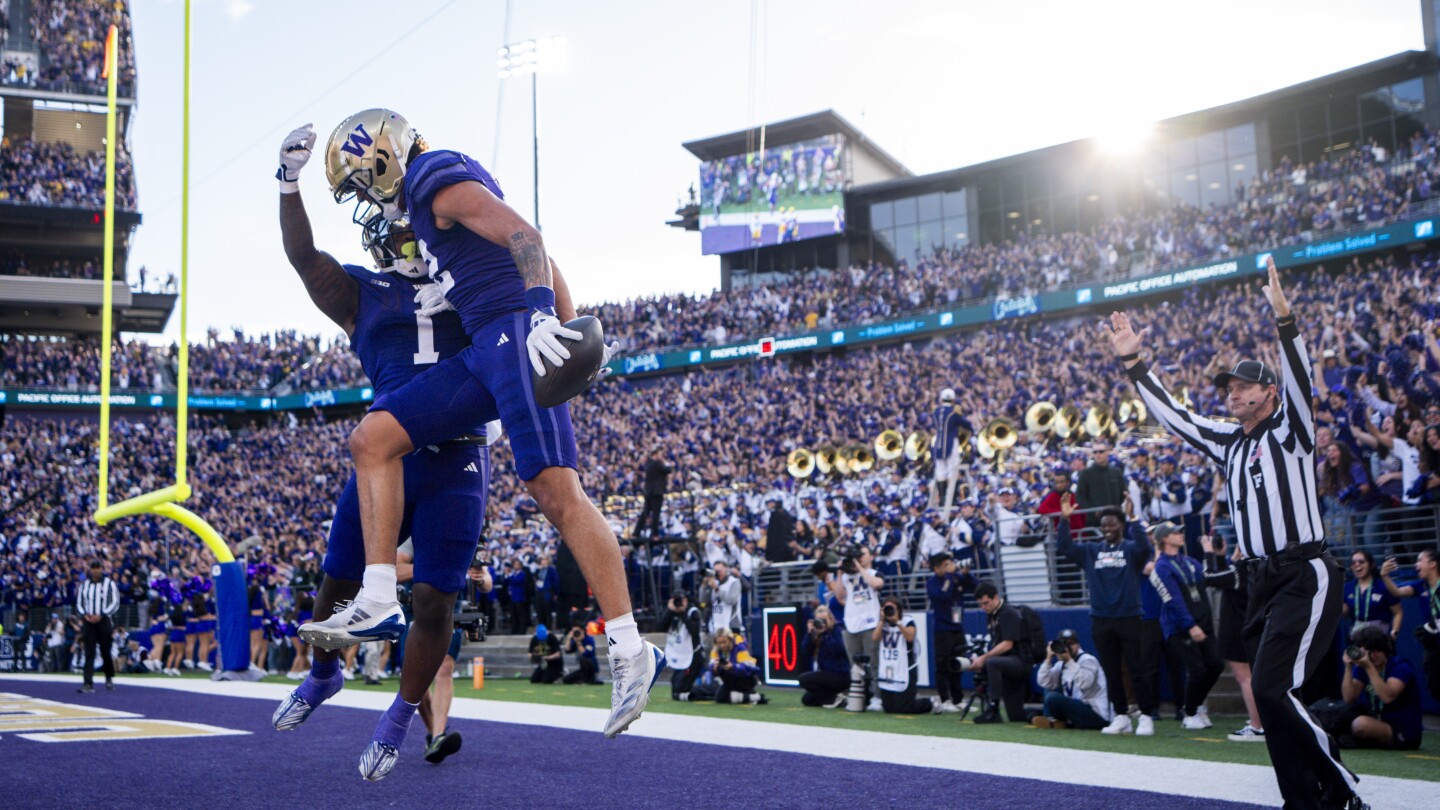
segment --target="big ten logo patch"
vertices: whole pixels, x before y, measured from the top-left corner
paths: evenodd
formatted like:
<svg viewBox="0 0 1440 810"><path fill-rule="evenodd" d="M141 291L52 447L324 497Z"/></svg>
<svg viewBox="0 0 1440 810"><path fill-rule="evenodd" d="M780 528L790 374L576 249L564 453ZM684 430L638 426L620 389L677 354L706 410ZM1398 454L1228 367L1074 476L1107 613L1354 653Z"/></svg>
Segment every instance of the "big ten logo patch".
<svg viewBox="0 0 1440 810"><path fill-rule="evenodd" d="M133 713L33 698L15 693L0 693L0 736L9 735L36 742L56 743L242 735L249 732L190 722L148 719Z"/></svg>

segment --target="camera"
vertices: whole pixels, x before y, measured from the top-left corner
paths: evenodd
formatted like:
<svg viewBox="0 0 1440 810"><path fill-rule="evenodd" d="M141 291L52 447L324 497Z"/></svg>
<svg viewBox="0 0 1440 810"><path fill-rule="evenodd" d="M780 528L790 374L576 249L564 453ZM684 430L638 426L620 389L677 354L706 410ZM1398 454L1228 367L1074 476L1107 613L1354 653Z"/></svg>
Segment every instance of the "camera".
<svg viewBox="0 0 1440 810"><path fill-rule="evenodd" d="M1351 644L1346 649L1344 653L1345 659L1351 662L1357 662L1365 657L1365 651L1357 645Z"/></svg>
<svg viewBox="0 0 1440 810"><path fill-rule="evenodd" d="M893 604L885 604L882 610L883 614L886 618L895 619L899 619L899 609Z"/></svg>
<svg viewBox="0 0 1440 810"><path fill-rule="evenodd" d="M1069 645L1066 641L1059 639L1055 639L1050 642L1050 648L1052 652L1058 655L1063 654L1068 654L1070 650Z"/></svg>
<svg viewBox="0 0 1440 810"><path fill-rule="evenodd" d="M823 579L831 573L833 569L823 558L814 562L810 569L812 574L819 579Z"/></svg>

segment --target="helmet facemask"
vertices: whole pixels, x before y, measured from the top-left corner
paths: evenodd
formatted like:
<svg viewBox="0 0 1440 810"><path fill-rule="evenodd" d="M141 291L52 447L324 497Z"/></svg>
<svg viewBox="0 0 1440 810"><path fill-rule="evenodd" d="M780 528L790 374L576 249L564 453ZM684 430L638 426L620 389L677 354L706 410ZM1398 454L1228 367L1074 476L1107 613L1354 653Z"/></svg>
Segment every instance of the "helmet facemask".
<svg viewBox="0 0 1440 810"><path fill-rule="evenodd" d="M402 218L394 222L387 220L382 213L376 213L363 226L362 244L371 254L375 261L377 269L386 272L395 272L408 278L421 279L429 275L428 265L420 253L419 245L410 226L408 219Z"/></svg>

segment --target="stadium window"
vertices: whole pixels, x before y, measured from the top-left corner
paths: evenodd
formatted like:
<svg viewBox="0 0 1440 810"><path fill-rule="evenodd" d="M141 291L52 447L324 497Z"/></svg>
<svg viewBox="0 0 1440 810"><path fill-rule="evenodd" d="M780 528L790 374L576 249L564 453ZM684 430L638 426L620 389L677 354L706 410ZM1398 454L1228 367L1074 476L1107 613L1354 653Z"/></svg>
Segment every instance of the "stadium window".
<svg viewBox="0 0 1440 810"><path fill-rule="evenodd" d="M1025 200L1024 184L1023 179L1018 173L1011 171L1001 178L1002 199L1004 207L1012 210L1022 205Z"/></svg>
<svg viewBox="0 0 1440 810"><path fill-rule="evenodd" d="M1299 132L1302 142L1307 142L1311 139L1319 138L1323 139L1328 136L1327 105L1325 101L1303 105L1298 112ZM1311 157L1306 160L1312 160L1317 158Z"/></svg>
<svg viewBox="0 0 1440 810"><path fill-rule="evenodd" d="M1227 150L1227 156L1233 161L1237 155L1254 153L1256 149L1255 140L1255 124L1245 124L1225 130L1225 135Z"/></svg>
<svg viewBox="0 0 1440 810"><path fill-rule="evenodd" d="M1224 160L1226 156L1225 137L1221 130L1200 135L1196 140L1198 151L1198 160L1201 164L1205 164Z"/></svg>
<svg viewBox="0 0 1440 810"><path fill-rule="evenodd" d="M1388 154L1393 154L1395 147L1394 125L1392 120L1387 120L1366 124L1361 131L1361 145L1368 146L1370 139L1374 138L1378 145L1386 149Z"/></svg>
<svg viewBox="0 0 1440 810"><path fill-rule="evenodd" d="M918 198L918 213L917 222L931 222L942 218L942 196L939 192L922 195Z"/></svg>
<svg viewBox="0 0 1440 810"><path fill-rule="evenodd" d="M1229 188L1233 191L1242 186L1247 186L1257 176L1257 168L1256 157L1253 153L1236 157L1230 157L1228 168Z"/></svg>
<svg viewBox="0 0 1440 810"><path fill-rule="evenodd" d="M1383 87L1360 94L1358 101L1359 110L1361 121L1367 123L1388 118L1394 113L1395 103L1392 97L1393 91L1391 87Z"/></svg>
<svg viewBox="0 0 1440 810"><path fill-rule="evenodd" d="M1329 100L1328 104L1329 118L1329 125L1332 132L1332 141L1338 143L1342 140L1340 136L1335 134L1342 130L1353 128L1358 126L1360 122L1356 98L1348 94L1344 94Z"/></svg>
<svg viewBox="0 0 1440 810"><path fill-rule="evenodd" d="M885 202L872 204L870 210L872 230L878 233L883 230L887 230L894 225L894 202Z"/></svg>
<svg viewBox="0 0 1440 810"><path fill-rule="evenodd" d="M1288 110L1269 117L1269 129L1270 139L1276 155L1283 155L1282 148L1288 148L1299 140L1296 113L1292 110Z"/></svg>
<svg viewBox="0 0 1440 810"><path fill-rule="evenodd" d="M1363 145L1360 135L1360 128L1352 126L1344 128L1332 130L1328 152L1333 156L1347 152Z"/></svg>
<svg viewBox="0 0 1440 810"><path fill-rule="evenodd" d="M1218 206L1226 203L1230 197L1226 167L1223 162L1215 162L1202 165L1199 169L1199 190L1202 207Z"/></svg>
<svg viewBox="0 0 1440 810"><path fill-rule="evenodd" d="M1186 138L1171 142L1167 150L1169 167L1172 171L1192 168L1197 164L1195 139Z"/></svg>
<svg viewBox="0 0 1440 810"><path fill-rule="evenodd" d="M1425 104L1424 86L1422 78L1416 78L1392 85L1393 108L1397 115L1418 115L1424 110Z"/></svg>
<svg viewBox="0 0 1440 810"><path fill-rule="evenodd" d="M1328 135L1323 134L1319 137L1312 137L1302 142L1298 150L1298 154L1292 156L1301 163L1317 162L1329 149L1330 145Z"/></svg>
<svg viewBox="0 0 1440 810"><path fill-rule="evenodd" d="M1056 233L1063 233L1076 230L1078 226L1078 202L1074 197L1069 196L1055 199L1053 207L1053 226L1052 231Z"/></svg>
<svg viewBox="0 0 1440 810"><path fill-rule="evenodd" d="M913 197L907 197L894 201L895 210L894 223L897 227L912 225L918 221L917 216L917 200Z"/></svg>
<svg viewBox="0 0 1440 810"><path fill-rule="evenodd" d="M947 220L956 219L964 219L968 212L968 204L966 190L962 189L957 191L948 192L944 194L942 205L943 215Z"/></svg>
<svg viewBox="0 0 1440 810"><path fill-rule="evenodd" d="M943 221L933 221L919 225L918 244L921 256L929 256L938 248L944 248L946 241Z"/></svg>
<svg viewBox="0 0 1440 810"><path fill-rule="evenodd" d="M947 245L951 247L963 247L970 243L969 233L970 227L968 219L963 217L947 217L944 221L944 231Z"/></svg>
<svg viewBox="0 0 1440 810"><path fill-rule="evenodd" d="M1194 206L1199 204L1199 180L1196 169L1188 167L1171 172L1170 192L1175 201Z"/></svg>

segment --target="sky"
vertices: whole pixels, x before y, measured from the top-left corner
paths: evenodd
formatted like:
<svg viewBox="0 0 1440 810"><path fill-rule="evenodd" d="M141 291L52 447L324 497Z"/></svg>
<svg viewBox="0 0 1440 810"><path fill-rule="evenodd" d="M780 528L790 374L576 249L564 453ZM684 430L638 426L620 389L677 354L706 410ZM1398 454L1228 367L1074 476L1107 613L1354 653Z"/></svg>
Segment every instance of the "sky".
<svg viewBox="0 0 1440 810"><path fill-rule="evenodd" d="M495 52L505 42L560 35L568 42L567 68L539 79L540 214L544 240L581 304L677 291L706 292L719 285L719 258L701 256L699 234L667 227L682 192L698 179L698 164L681 143L833 108L917 175L950 169L1232 102L1424 45L1418 0L1139 2L946 2L942 0L743 2L512 0L507 38L504 0L298 2L275 0L196 0L193 12L189 245L191 339L202 339L207 328L339 334L312 305L281 250L274 174L280 141L294 126L312 122L323 140L346 115L376 105L398 110L436 147L466 152L494 171L511 204L529 220L533 202L529 80L498 80ZM182 1L131 0L139 84L138 108L130 131L143 219L133 244L129 267L162 276L181 267ZM343 260L369 265L348 209L332 203L318 156L300 179L318 245ZM178 311L165 336L179 335Z"/></svg>

